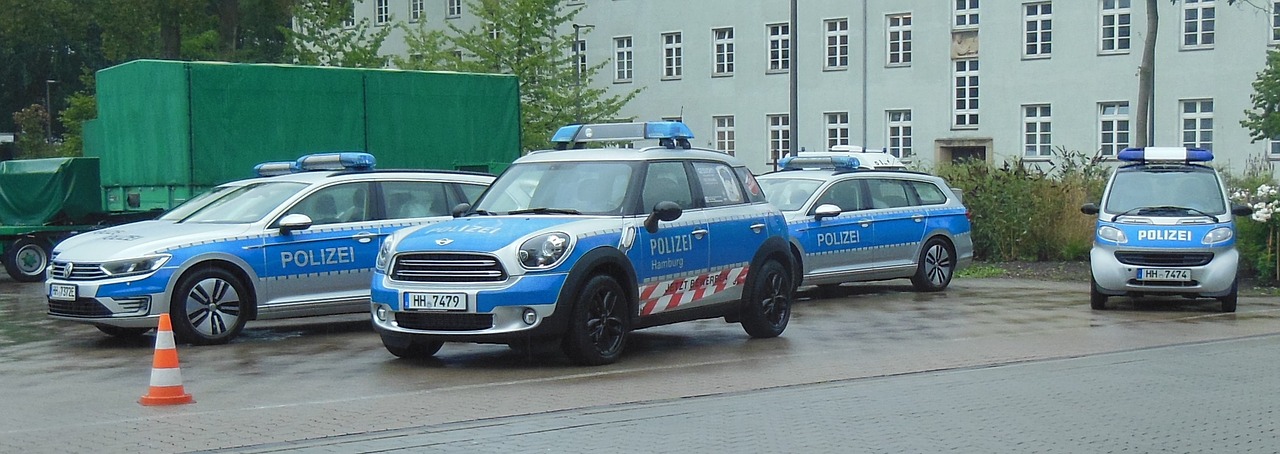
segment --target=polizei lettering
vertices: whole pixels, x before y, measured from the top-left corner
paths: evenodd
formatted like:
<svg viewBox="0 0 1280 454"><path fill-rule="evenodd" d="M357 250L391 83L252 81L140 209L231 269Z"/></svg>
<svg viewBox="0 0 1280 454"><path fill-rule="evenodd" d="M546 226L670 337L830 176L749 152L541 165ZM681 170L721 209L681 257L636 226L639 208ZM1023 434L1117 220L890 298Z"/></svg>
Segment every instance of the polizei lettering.
<svg viewBox="0 0 1280 454"><path fill-rule="evenodd" d="M679 236L652 238L649 241L651 255L663 255L683 252L692 250L692 235L680 235Z"/></svg>
<svg viewBox="0 0 1280 454"><path fill-rule="evenodd" d="M284 251L280 253L281 262L283 267L308 267L351 263L355 261L355 252L354 247L348 247L324 248L309 250Z"/></svg>
<svg viewBox="0 0 1280 454"><path fill-rule="evenodd" d="M1138 231L1138 241L1146 240L1161 241L1192 241L1191 232L1187 230L1167 229L1144 229Z"/></svg>
<svg viewBox="0 0 1280 454"><path fill-rule="evenodd" d="M841 231L839 232L820 233L817 237L817 242L819 246L835 246L849 244L855 244L859 242L859 235L857 231Z"/></svg>

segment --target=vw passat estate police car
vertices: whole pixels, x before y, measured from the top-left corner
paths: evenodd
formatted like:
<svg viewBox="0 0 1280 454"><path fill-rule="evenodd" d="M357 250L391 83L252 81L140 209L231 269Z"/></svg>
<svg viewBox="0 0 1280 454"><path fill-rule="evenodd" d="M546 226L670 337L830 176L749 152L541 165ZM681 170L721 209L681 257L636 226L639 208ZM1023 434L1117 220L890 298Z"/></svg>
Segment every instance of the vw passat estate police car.
<svg viewBox="0 0 1280 454"><path fill-rule="evenodd" d="M1234 312L1237 305L1237 268L1239 256L1235 247L1234 215L1247 216L1253 211L1248 207L1230 204L1224 185L1215 170L1199 163L1213 160L1209 150L1172 147L1126 148L1116 155L1118 159L1130 163L1117 169L1110 178L1099 206L1089 202L1081 207L1082 213L1098 216L1095 240L1090 256L1091 274L1091 308L1098 310L1104 309L1108 297L1126 295L1137 297L1155 294L1218 298L1223 312Z"/></svg>
<svg viewBox="0 0 1280 454"><path fill-rule="evenodd" d="M760 176L759 181L768 199L785 213L791 236L791 251L803 269L803 284L831 288L845 282L909 278L917 290L937 292L946 288L958 268L972 261L973 251L968 213L959 196L940 177L897 169L905 168L896 158L886 153L840 151L801 153L780 161L781 170Z"/></svg>
<svg viewBox="0 0 1280 454"><path fill-rule="evenodd" d="M718 317L740 323L751 337L778 337L788 323L794 286L785 223L781 213L767 202L749 171L731 155L689 147L690 131L680 122L575 125L560 129L553 139L558 149L531 153L515 161L473 205L455 208L458 219L438 224L406 229L391 235L379 254L372 286L372 320L388 352L400 357L433 356L445 342L502 343L522 347L530 343L559 340L562 350L578 365L608 364L619 358L631 330L688 320ZM660 146L641 148L583 148L590 141L616 142L660 138Z"/></svg>
<svg viewBox="0 0 1280 454"><path fill-rule="evenodd" d="M449 219L449 206L474 200L494 178L489 175L460 172L373 171L374 156L363 153L307 155L297 161L258 165L260 177L221 185L151 221L145 221L84 233L63 241L54 250L46 285L49 315L56 319L93 324L108 335L135 336L154 328L161 313L170 312L175 335L182 341L198 344L225 343L236 336L248 320L368 311L368 282L381 241L395 229Z"/></svg>

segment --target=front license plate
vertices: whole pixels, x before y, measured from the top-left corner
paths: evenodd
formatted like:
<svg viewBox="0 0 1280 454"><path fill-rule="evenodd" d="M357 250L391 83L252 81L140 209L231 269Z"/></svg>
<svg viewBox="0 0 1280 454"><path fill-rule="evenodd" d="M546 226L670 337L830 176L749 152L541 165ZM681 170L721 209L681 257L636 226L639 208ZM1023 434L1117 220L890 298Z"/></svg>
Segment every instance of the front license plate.
<svg viewBox="0 0 1280 454"><path fill-rule="evenodd" d="M1138 269L1137 279L1145 281L1171 281L1186 282L1191 280L1191 274L1190 270L1184 269L1148 268Z"/></svg>
<svg viewBox="0 0 1280 454"><path fill-rule="evenodd" d="M468 307L468 303L467 294L463 293L405 293L405 306L407 309L422 310L466 311Z"/></svg>
<svg viewBox="0 0 1280 454"><path fill-rule="evenodd" d="M77 285L61 284L50 284L49 293L49 299L54 300L62 300L73 301L77 299Z"/></svg>

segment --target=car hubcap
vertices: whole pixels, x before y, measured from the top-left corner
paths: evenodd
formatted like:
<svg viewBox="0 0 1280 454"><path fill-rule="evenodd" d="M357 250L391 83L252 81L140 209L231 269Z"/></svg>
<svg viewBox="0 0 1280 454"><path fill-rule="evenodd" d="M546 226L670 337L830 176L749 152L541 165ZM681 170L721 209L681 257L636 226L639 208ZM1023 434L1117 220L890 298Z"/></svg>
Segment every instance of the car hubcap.
<svg viewBox="0 0 1280 454"><path fill-rule="evenodd" d="M775 326L779 324L784 318L789 308L786 291L785 276L781 273L771 273L767 279L767 291L765 297L761 302L765 319Z"/></svg>
<svg viewBox="0 0 1280 454"><path fill-rule="evenodd" d="M211 278L200 281L188 294L186 304L186 312L191 324L197 332L214 337L226 334L231 327L235 326L240 315L240 308L241 300L235 288L228 282L224 280Z"/></svg>
<svg viewBox="0 0 1280 454"><path fill-rule="evenodd" d="M28 245L19 250L16 254L18 267L23 274L32 275L37 274L42 271L47 260L43 251L39 246L32 245Z"/></svg>
<svg viewBox="0 0 1280 454"><path fill-rule="evenodd" d="M596 293L592 300L586 324L588 336L599 352L607 354L613 352L621 342L623 331L623 323L617 311L618 294L610 289L602 289Z"/></svg>
<svg viewBox="0 0 1280 454"><path fill-rule="evenodd" d="M928 251L925 257L925 268L926 276L931 284L936 287L941 286L949 280L951 271L952 263L950 255L944 246L940 245L933 245Z"/></svg>

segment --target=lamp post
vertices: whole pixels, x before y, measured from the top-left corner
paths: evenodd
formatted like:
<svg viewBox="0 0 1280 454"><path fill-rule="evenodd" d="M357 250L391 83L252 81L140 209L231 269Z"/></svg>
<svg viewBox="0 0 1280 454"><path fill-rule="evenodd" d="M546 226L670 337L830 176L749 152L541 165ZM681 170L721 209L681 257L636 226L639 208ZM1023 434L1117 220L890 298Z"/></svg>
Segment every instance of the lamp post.
<svg viewBox="0 0 1280 454"><path fill-rule="evenodd" d="M575 122L582 124L581 103L582 68L581 52L580 29L592 29L595 25L573 23L574 37L573 45L574 55L575 93L574 95L575 109Z"/></svg>
<svg viewBox="0 0 1280 454"><path fill-rule="evenodd" d="M45 98L46 120L46 143L52 143L52 117L50 97L50 85L58 82L57 80L47 79L45 82L46 89Z"/></svg>

